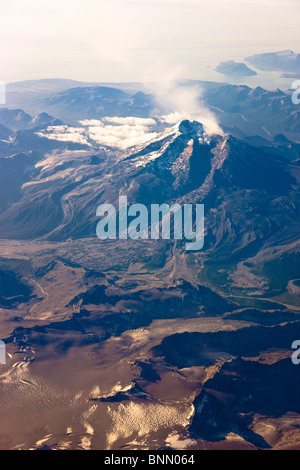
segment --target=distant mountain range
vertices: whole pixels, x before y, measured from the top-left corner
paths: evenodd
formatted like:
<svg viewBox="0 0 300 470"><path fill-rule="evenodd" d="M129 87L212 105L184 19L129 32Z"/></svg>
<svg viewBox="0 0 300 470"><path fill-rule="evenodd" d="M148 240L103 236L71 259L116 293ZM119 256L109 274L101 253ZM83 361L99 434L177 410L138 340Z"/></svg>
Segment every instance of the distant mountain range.
<svg viewBox="0 0 300 470"><path fill-rule="evenodd" d="M68 89L69 81L53 80L49 86L42 81L37 81L37 92L34 88L34 83L30 81L30 86L25 83L8 85L7 102L6 107L21 113L20 109L31 116L46 113L65 123L74 125L78 120L87 119L97 119L107 116L127 116L150 117L173 112L175 109L167 109L158 98L141 86L139 91L138 84L127 85L119 83L117 87L103 86L87 86L85 84ZM239 86L220 83L195 81L181 81L175 86L187 89L197 87L199 96L199 109L202 103L215 114L221 126L228 128L238 128L247 136L257 135L269 140L277 134L285 134L290 140L298 140L300 130L299 123L300 109L292 103L291 92L284 92L280 90L269 91L259 87L253 89L243 85ZM28 120L28 127L31 118L20 114L19 119L20 124L15 120L14 124L10 124L9 117L0 119L0 123L13 130L25 129L24 125Z"/></svg>
<svg viewBox="0 0 300 470"><path fill-rule="evenodd" d="M32 129L43 129L49 126L54 126L63 125L62 121L56 119L44 112L40 113L33 118L28 114L21 109L11 110L7 108L0 108L0 123L5 126L13 131Z"/></svg>
<svg viewBox="0 0 300 470"><path fill-rule="evenodd" d="M148 117L155 106L153 97L142 92L138 92L132 95L116 88L104 87L76 87L59 93L46 99L44 105L46 110L51 110L51 113L68 122L83 119L95 119L106 116L127 116Z"/></svg>
<svg viewBox="0 0 300 470"><path fill-rule="evenodd" d="M260 87L252 89L245 85L238 86L234 85L222 85L217 87L209 88L204 94L204 102L213 110L222 126L233 127L239 127L247 136L257 134L268 139L278 133L282 133L292 138L299 139L300 125L300 109L292 103L291 95L280 90L268 91Z"/></svg>
<svg viewBox="0 0 300 470"><path fill-rule="evenodd" d="M279 71L296 73L300 73L300 54L295 53L290 50L286 50L282 51L269 53L257 54L250 56L245 59L248 63L261 70Z"/></svg>

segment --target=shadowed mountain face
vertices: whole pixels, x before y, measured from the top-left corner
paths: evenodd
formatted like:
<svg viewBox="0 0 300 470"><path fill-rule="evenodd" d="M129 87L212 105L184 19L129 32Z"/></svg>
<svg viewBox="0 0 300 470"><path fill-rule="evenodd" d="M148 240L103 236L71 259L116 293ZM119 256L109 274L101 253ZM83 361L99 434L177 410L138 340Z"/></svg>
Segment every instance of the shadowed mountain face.
<svg viewBox="0 0 300 470"><path fill-rule="evenodd" d="M34 175L38 173L35 167L35 165L42 156L36 152L28 151L30 152L17 154L4 158L0 159L0 181L2 193L1 196L1 210L5 210L6 208L10 207L12 203L17 202L21 197L21 188L24 183L32 179Z"/></svg>
<svg viewBox="0 0 300 470"><path fill-rule="evenodd" d="M275 418L279 418L289 412L300 413L300 404L295 393L299 386L299 375L294 373L294 366L288 358L273 364L267 365L241 359L236 359L223 365L219 372L211 379L205 383L205 387L194 401L195 413L190 428L193 435L203 439L221 439L230 432L236 433L259 448L268 448L272 447L256 431L255 425L250 431L249 426L254 414ZM277 432L273 432L274 438Z"/></svg>
<svg viewBox="0 0 300 470"><path fill-rule="evenodd" d="M300 405L297 366L291 361L292 343L300 338L299 201L299 143L291 141L291 134L297 134L297 109L292 111L286 93L219 84L206 85L204 98L208 107L215 108L228 127L223 135L212 134L199 122L186 119L171 127L151 96L127 85L121 89L94 86L46 82L36 96L35 113L2 108L0 114L0 338L5 340L8 352L6 365L0 365L1 401L0 448L99 449L155 449L160 448L205 449L299 448ZM205 242L201 252L187 252L183 240L99 240L96 236L96 208L103 203L111 203L118 209L120 195L126 195L129 204L142 203L150 210L150 204L205 204ZM29 100L32 84L19 85ZM111 147L105 139L109 130ZM261 128L264 120L269 134Z"/></svg>
<svg viewBox="0 0 300 470"><path fill-rule="evenodd" d="M0 304L1 308L10 309L15 307L16 305L28 302L31 298L32 288L19 280L16 276L13 271L0 271L0 285L1 289Z"/></svg>
<svg viewBox="0 0 300 470"><path fill-rule="evenodd" d="M186 333L178 334L165 338L161 345L156 348L155 352L164 356L168 362L180 368L195 366L208 366L217 363L222 357L237 356L241 355L244 357L256 357L262 352L273 348L282 349L288 349L290 345L290 339L293 334L298 337L300 333L298 322L282 326L266 327L252 327L242 328L236 331L226 332L222 331L214 333Z"/></svg>

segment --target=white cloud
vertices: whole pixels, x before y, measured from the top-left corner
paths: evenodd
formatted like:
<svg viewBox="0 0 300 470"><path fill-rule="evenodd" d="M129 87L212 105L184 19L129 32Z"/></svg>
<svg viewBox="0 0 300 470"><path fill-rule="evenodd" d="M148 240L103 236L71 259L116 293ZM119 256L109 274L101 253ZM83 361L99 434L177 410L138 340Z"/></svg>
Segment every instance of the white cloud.
<svg viewBox="0 0 300 470"><path fill-rule="evenodd" d="M181 69L181 67L173 68L169 66L167 71L166 65L161 67L163 72L162 79L158 82L153 82L148 85L156 96L159 103L167 110L167 114L163 117L163 121L169 124L174 124L184 119L195 120L201 122L208 134L224 134L218 123L213 113L205 107L201 100L201 88L199 85L191 86L193 85L186 86L182 85L178 80Z"/></svg>
<svg viewBox="0 0 300 470"><path fill-rule="evenodd" d="M167 124L173 125L176 124L182 120L186 119L190 119L190 114L188 113L173 112L166 115L161 116L161 121Z"/></svg>
<svg viewBox="0 0 300 470"><path fill-rule="evenodd" d="M87 132L90 138L99 144L125 149L133 146L141 144L155 137L156 137L157 133L153 132L149 132L148 126L138 125L131 125L125 124L123 125L114 125L96 126L92 126L88 128Z"/></svg>
<svg viewBox="0 0 300 470"><path fill-rule="evenodd" d="M105 121L110 123L123 125L127 124L133 126L139 125L146 126L151 126L156 125L156 121L154 119L150 118L127 117L126 117L105 117L104 119Z"/></svg>
<svg viewBox="0 0 300 470"><path fill-rule="evenodd" d="M82 120L78 122L83 126L99 126L103 125L101 121L100 120L92 119L91 120L87 119L86 120Z"/></svg>
<svg viewBox="0 0 300 470"><path fill-rule="evenodd" d="M92 145L88 141L86 137L84 128L69 127L65 125L63 126L49 126L46 131L41 131L36 133L38 136L50 139L51 140L55 140L63 142L69 142L78 143L84 145Z"/></svg>
<svg viewBox="0 0 300 470"><path fill-rule="evenodd" d="M38 132L39 136L58 141L79 143L91 145L90 140L97 144L123 149L144 143L157 136L157 132L152 132L150 128L156 124L155 119L132 117L105 117L101 120L85 120L79 121L82 127L54 126L48 127L46 131Z"/></svg>

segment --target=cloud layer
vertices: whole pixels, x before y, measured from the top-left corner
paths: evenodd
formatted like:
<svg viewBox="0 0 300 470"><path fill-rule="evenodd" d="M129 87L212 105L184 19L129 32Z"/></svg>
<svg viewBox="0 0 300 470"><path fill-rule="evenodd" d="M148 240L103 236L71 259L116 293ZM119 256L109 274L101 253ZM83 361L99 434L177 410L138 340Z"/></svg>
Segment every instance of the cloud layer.
<svg viewBox="0 0 300 470"><path fill-rule="evenodd" d="M79 122L81 127L70 127L65 125L61 126L49 126L46 131L36 133L41 137L64 142L70 142L79 143L90 146L94 144L109 146L115 148L126 149L130 147L144 143L157 136L157 133L151 129L157 124L154 119L147 118L127 117L105 117L100 120L83 120Z"/></svg>

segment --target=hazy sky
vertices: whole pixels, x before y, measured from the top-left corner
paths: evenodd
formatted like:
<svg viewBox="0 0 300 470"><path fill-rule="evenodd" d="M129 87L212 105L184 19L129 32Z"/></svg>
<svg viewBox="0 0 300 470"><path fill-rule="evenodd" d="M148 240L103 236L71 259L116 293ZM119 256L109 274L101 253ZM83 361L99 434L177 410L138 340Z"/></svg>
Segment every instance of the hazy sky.
<svg viewBox="0 0 300 470"><path fill-rule="evenodd" d="M8 82L29 79L57 77L89 81L125 81L156 80L166 73L188 78L204 78L208 66L214 67L220 60L239 59L255 53L291 49L299 53L300 0L119 0L0 0L1 25L0 30L1 80Z"/></svg>

